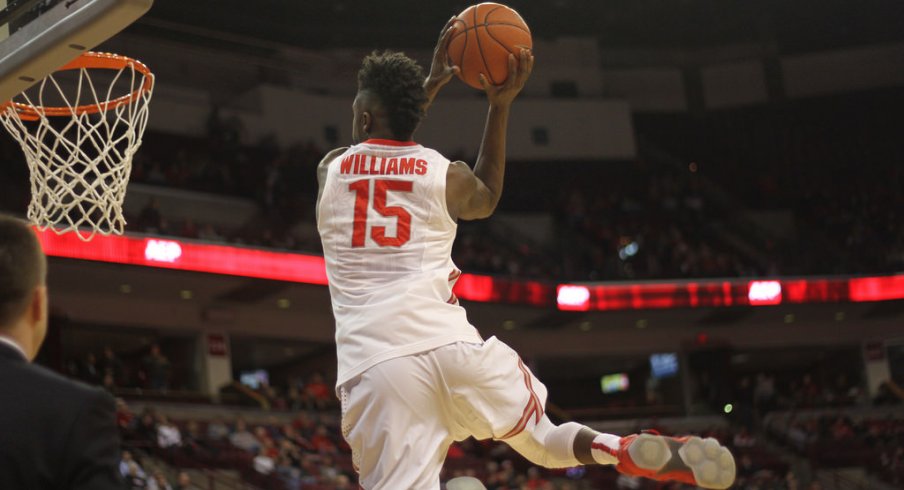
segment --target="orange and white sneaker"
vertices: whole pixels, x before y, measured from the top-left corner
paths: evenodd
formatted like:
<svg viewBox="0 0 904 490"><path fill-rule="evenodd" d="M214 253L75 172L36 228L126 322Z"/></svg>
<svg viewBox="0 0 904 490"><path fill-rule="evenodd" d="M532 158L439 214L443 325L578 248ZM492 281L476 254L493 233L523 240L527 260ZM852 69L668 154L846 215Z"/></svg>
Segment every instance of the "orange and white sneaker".
<svg viewBox="0 0 904 490"><path fill-rule="evenodd" d="M727 489L735 482L736 470L734 458L729 450L720 444L716 439L687 436L678 438L662 436L652 432L621 437L619 450L614 454L618 460L617 470L621 473L648 478L659 481L677 481L709 489Z"/></svg>

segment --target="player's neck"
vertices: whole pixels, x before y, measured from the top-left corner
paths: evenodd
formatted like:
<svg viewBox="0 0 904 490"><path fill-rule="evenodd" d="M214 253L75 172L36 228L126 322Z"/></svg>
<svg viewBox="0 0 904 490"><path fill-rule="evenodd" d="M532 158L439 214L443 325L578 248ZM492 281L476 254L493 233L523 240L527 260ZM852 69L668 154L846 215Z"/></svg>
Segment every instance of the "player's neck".
<svg viewBox="0 0 904 490"><path fill-rule="evenodd" d="M410 141L410 138L404 139L399 138L390 131L376 131L368 133L366 139L388 140L393 141Z"/></svg>

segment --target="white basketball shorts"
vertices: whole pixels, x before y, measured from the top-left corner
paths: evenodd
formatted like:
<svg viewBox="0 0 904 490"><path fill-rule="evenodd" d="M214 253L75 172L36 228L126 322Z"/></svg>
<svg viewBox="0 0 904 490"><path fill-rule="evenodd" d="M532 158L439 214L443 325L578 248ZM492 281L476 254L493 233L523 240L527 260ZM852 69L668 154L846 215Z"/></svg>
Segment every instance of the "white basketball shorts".
<svg viewBox="0 0 904 490"><path fill-rule="evenodd" d="M533 427L543 416L547 393L546 387L527 368L515 351L494 337L481 344L460 342L419 354L392 359L378 364L341 386L339 391L342 404L342 431L353 452L353 462L360 476L360 486L366 490L438 490L440 473L449 445L470 436L480 439L507 439Z"/></svg>

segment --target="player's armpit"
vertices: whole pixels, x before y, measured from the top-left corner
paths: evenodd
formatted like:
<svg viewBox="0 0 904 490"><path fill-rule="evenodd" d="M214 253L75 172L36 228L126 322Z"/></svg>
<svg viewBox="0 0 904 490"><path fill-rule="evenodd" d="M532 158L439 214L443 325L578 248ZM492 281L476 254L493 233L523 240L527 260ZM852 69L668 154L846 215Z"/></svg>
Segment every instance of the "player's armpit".
<svg viewBox="0 0 904 490"><path fill-rule="evenodd" d="M471 220L487 218L493 213L496 201L493 197L491 190L475 175L468 165L463 162L458 161L450 164L447 174L446 199L450 215L453 219Z"/></svg>
<svg viewBox="0 0 904 490"><path fill-rule="evenodd" d="M331 162L337 157L346 151L349 147L341 147L333 150L326 154L318 165L318 178L320 181L323 176L322 173L325 172Z"/></svg>

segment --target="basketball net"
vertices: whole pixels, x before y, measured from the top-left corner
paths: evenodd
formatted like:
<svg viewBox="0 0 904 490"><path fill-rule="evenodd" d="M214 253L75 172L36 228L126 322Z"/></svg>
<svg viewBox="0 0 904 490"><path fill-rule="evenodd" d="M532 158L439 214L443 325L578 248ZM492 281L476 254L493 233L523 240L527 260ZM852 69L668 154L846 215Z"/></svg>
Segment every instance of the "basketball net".
<svg viewBox="0 0 904 490"><path fill-rule="evenodd" d="M148 106L153 92L154 76L144 64L126 57L105 53L87 52L55 73L48 76L30 91L24 92L0 107L0 120L9 132L20 144L30 170L31 199L27 217L42 230L49 228L60 234L73 230L85 242L96 235L123 234L126 221L121 211L135 153L141 144L148 118ZM77 89L74 93L54 77L62 71L77 71ZM91 80L93 73L97 79L98 69L113 77L109 84ZM117 96L114 91L121 93L128 87L127 95ZM45 100L59 105L45 107Z"/></svg>

